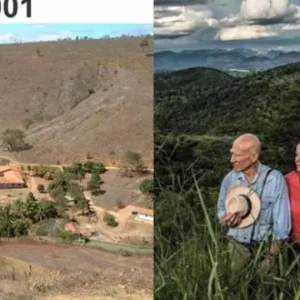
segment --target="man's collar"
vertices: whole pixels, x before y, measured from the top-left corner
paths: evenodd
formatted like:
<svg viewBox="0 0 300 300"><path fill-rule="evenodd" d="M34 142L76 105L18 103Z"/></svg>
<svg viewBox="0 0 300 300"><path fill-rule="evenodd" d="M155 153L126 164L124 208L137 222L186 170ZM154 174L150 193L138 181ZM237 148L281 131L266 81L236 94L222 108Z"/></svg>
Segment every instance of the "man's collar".
<svg viewBox="0 0 300 300"><path fill-rule="evenodd" d="M253 184L257 181L257 180L260 174L262 173L263 169L263 165L259 162L258 161L257 169L257 173L254 178L254 180L250 183ZM237 172L237 177L239 180L243 180L246 181L246 179L244 173L240 171L241 172Z"/></svg>

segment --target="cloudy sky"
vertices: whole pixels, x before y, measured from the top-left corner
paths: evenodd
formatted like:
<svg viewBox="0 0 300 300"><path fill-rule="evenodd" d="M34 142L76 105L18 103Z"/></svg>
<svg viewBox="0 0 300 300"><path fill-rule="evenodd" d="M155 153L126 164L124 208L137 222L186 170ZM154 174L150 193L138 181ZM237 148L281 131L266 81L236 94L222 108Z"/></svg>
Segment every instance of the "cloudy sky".
<svg viewBox="0 0 300 300"><path fill-rule="evenodd" d="M77 36L87 36L97 38L107 35L114 37L125 34L136 35L152 33L154 27L150 24L9 24L11 25L1 24L0 27L0 44L9 43L22 42L45 41L57 40L57 39L69 37L74 38Z"/></svg>
<svg viewBox="0 0 300 300"><path fill-rule="evenodd" d="M290 50L300 50L300 0L154 0L155 4L155 39L156 51L167 50L171 50L194 49L208 47L217 47L248 46L253 48L264 47L274 48L275 47Z"/></svg>

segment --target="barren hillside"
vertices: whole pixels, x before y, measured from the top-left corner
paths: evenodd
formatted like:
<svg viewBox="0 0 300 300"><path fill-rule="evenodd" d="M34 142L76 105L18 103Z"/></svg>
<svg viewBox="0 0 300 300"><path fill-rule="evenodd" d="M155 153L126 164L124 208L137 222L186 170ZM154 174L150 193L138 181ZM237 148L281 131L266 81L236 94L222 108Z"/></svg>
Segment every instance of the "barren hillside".
<svg viewBox="0 0 300 300"><path fill-rule="evenodd" d="M141 153L146 163L151 165L152 161L153 137L153 58L146 55L152 53L152 42L149 38L149 46L142 49L140 45L142 39L136 38L122 38L107 40L65 41L0 46L0 106L0 131L10 128L20 128L25 132L27 140L34 148L12 155L23 161L45 163L70 162L76 159L86 159L88 152L94 159L105 160L115 160L120 158L129 150Z"/></svg>

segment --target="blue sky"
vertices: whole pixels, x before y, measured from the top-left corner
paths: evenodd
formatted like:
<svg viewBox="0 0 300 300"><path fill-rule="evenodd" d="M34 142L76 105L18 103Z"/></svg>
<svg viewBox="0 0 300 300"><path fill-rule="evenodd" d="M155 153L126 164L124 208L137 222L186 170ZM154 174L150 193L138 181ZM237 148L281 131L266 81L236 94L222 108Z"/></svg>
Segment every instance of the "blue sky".
<svg viewBox="0 0 300 300"><path fill-rule="evenodd" d="M75 38L77 36L87 36L97 38L107 35L114 37L126 34L134 35L147 34L152 34L153 30L152 24L6 24L0 24L0 43L29 42L53 40L69 37Z"/></svg>

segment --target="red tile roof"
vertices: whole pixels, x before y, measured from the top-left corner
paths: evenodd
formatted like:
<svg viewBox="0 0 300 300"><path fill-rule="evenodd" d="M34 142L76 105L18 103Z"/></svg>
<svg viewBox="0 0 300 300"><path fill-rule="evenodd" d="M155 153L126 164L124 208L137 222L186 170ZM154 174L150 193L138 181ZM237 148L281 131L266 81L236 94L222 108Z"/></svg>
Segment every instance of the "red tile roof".
<svg viewBox="0 0 300 300"><path fill-rule="evenodd" d="M25 183L22 173L21 166L16 164L7 164L9 165L1 166L0 167L0 183L14 184L21 184Z"/></svg>
<svg viewBox="0 0 300 300"><path fill-rule="evenodd" d="M65 230L68 230L74 233L79 234L80 234L80 230L77 224L73 222L71 222L64 225L64 227Z"/></svg>

